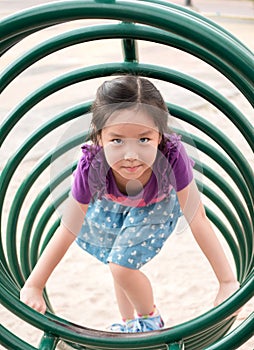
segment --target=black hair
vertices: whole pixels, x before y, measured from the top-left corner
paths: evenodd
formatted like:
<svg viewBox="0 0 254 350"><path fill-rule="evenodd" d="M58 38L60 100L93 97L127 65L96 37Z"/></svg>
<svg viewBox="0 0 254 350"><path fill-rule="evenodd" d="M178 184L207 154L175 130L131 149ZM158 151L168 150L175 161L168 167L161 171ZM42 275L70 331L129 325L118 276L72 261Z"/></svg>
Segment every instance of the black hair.
<svg viewBox="0 0 254 350"><path fill-rule="evenodd" d="M168 125L168 109L164 100L160 92L148 79L133 75L126 75L106 81L98 88L96 97L91 109L92 112L91 131L90 139L96 144L98 144L98 140L101 132L106 123L109 118L115 111L123 109L141 109L147 112L152 118L163 138L163 135L170 132Z"/></svg>

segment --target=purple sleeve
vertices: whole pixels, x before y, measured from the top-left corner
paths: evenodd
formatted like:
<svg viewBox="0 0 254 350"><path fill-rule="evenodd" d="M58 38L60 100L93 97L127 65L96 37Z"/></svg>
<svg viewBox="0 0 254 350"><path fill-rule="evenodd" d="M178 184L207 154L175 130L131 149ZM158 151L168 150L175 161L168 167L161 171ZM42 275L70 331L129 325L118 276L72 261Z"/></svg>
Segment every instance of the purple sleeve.
<svg viewBox="0 0 254 350"><path fill-rule="evenodd" d="M173 154L171 154L170 160L171 168L170 181L176 191L179 191L185 188L185 187L189 185L193 178L193 171L194 161L188 156L186 151L182 143L182 142L179 141L176 148L173 150Z"/></svg>
<svg viewBox="0 0 254 350"><path fill-rule="evenodd" d="M89 189L88 178L89 165L85 155L83 153L83 155L80 159L76 170L75 171L73 175L74 176L74 180L72 186L71 192L74 199L83 204L87 204L90 202L91 198L91 194Z"/></svg>

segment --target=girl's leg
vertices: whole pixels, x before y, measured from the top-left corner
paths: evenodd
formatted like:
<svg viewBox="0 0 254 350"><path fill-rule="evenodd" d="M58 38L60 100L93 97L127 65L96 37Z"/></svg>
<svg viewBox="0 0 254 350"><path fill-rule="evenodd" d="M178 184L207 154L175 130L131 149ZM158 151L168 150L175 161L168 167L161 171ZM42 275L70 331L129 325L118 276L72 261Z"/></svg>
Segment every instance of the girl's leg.
<svg viewBox="0 0 254 350"><path fill-rule="evenodd" d="M134 307L138 314L143 315L148 315L153 311L154 307L154 301L152 288L149 279L139 270L130 269L113 263L109 263L110 269L116 284L121 287L126 296L129 301ZM120 311L123 307L123 305L119 305ZM119 301L121 302L121 298Z"/></svg>
<svg viewBox="0 0 254 350"><path fill-rule="evenodd" d="M114 283L115 293L118 305L119 310L123 320L135 319L134 318L134 308L121 286L114 280Z"/></svg>

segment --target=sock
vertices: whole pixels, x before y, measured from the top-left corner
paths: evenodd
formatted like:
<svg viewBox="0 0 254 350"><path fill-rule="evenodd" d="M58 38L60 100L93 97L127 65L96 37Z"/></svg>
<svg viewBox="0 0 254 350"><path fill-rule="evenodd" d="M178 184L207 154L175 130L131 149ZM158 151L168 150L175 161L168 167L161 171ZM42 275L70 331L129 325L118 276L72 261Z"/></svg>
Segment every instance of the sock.
<svg viewBox="0 0 254 350"><path fill-rule="evenodd" d="M145 315L139 314L138 313L138 317L145 318L154 317L159 315L159 313L155 305L154 304L153 309L150 313Z"/></svg>
<svg viewBox="0 0 254 350"><path fill-rule="evenodd" d="M122 318L122 320L125 324L126 323L133 320L134 319L136 318Z"/></svg>

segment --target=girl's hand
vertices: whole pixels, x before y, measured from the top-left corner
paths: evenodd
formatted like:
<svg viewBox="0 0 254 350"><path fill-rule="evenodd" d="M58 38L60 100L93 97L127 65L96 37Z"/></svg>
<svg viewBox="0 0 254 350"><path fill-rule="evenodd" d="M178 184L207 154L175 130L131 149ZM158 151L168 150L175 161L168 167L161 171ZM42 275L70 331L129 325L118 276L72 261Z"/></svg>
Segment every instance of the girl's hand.
<svg viewBox="0 0 254 350"><path fill-rule="evenodd" d="M46 304L44 300L42 295L43 291L37 287L29 286L24 285L20 292L20 300L35 310L39 312L44 314L46 311Z"/></svg>
<svg viewBox="0 0 254 350"><path fill-rule="evenodd" d="M233 281L231 282L224 282L220 283L220 285L218 293L214 302L214 306L218 306L220 304L228 298L239 289L239 284L237 281ZM241 310L241 309L237 310L231 315L233 316L237 316Z"/></svg>

